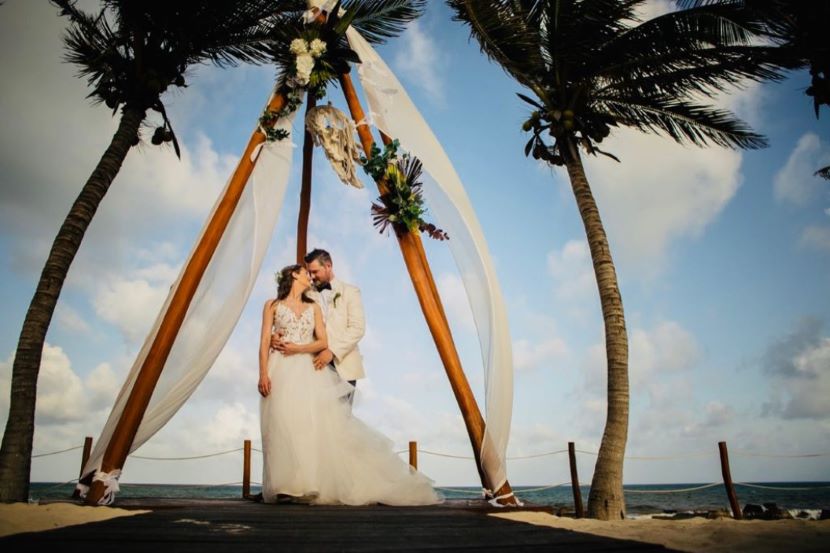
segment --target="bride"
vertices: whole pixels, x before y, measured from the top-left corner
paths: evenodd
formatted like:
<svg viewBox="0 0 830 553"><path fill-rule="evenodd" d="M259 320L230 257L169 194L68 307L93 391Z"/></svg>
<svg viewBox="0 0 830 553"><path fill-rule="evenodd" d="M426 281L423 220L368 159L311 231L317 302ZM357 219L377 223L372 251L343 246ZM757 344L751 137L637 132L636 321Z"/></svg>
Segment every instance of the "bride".
<svg viewBox="0 0 830 553"><path fill-rule="evenodd" d="M305 295L312 283L305 267L290 264L279 272L277 299L267 301L264 307L259 356L259 391L262 396L260 410L263 453L263 471L262 490L264 502L277 502L277 496L290 496L314 503L360 505L379 503L390 505L422 505L441 502L432 486L432 481L412 468L395 453L391 441L352 415L348 399L353 387L328 368L314 369L313 356L328 347L322 309ZM285 344L284 353L270 349L271 335L276 332L282 333Z"/></svg>

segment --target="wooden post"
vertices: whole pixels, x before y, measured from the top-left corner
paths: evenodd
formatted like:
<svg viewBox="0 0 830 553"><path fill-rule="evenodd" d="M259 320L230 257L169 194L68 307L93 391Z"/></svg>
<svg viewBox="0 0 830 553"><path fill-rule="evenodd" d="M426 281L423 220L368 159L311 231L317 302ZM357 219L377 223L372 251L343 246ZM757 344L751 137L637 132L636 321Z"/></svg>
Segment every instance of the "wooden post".
<svg viewBox="0 0 830 553"><path fill-rule="evenodd" d="M82 453L82 459L80 467L79 476L79 481L84 475L84 468L90 456L93 441L93 437L87 436L85 439L83 448ZM72 499L80 499L80 491L76 488L72 494Z"/></svg>
<svg viewBox="0 0 830 553"><path fill-rule="evenodd" d="M580 486L579 483L575 452L575 446L574 442L568 442L568 449L573 497L574 495L575 514L576 518L584 518L584 512Z"/></svg>
<svg viewBox="0 0 830 553"><path fill-rule="evenodd" d="M419 234L411 231L397 237L401 251L420 304L462 414L470 438L477 467L483 487L493 489L482 468L481 453L485 427L484 421L461 364L435 283L423 252L423 248ZM353 119L357 125L357 130L366 156L370 156L374 140L365 121L365 116L349 73L342 73L339 80ZM494 496L503 496L513 493L508 481L495 491ZM381 195L386 192L386 184L382 180L377 183ZM516 504L516 499L512 495L504 500L504 504Z"/></svg>
<svg viewBox="0 0 830 553"><path fill-rule="evenodd" d="M418 466L418 458L417 460L418 455L417 442L415 441L409 441L409 463L413 468L417 470Z"/></svg>
<svg viewBox="0 0 830 553"><path fill-rule="evenodd" d="M729 463L727 446L725 440L718 443L723 478L726 491L734 518L737 520L742 520L742 514L732 480Z"/></svg>
<svg viewBox="0 0 830 553"><path fill-rule="evenodd" d="M248 499L250 495L251 467L251 440L245 439L243 446L243 472L242 495L243 499Z"/></svg>
<svg viewBox="0 0 830 553"><path fill-rule="evenodd" d="M314 145L311 133L306 129L304 133L300 199L297 232L297 249L296 254L297 264L304 265L304 257L308 251L307 246L307 240L309 219L311 204L312 166ZM306 113L316 106L316 98L313 92L309 91L307 95L307 106Z"/></svg>
<svg viewBox="0 0 830 553"><path fill-rule="evenodd" d="M108 473L116 469L122 469L153 392L196 290L240 199L254 167L251 157L256 148L266 140L258 128L253 133L225 192L184 270L179 284L170 302L132 388L120 418L114 430L102 460L101 472ZM85 502L90 505L97 505L106 490L102 481L93 481ZM278 112L286 105L286 97L280 92L276 92L268 104L269 111Z"/></svg>

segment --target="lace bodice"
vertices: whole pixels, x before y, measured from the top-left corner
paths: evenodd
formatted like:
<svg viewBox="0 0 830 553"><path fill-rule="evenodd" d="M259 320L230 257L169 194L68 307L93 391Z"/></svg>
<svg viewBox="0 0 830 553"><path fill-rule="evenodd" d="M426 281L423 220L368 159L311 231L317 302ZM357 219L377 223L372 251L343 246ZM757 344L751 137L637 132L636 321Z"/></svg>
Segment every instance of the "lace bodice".
<svg viewBox="0 0 830 553"><path fill-rule="evenodd" d="M274 331L282 329L284 333L283 338L286 341L299 344L305 344L313 341L314 323L314 318L313 305L309 303L299 317L288 307L281 303L278 303L275 313L274 322Z"/></svg>

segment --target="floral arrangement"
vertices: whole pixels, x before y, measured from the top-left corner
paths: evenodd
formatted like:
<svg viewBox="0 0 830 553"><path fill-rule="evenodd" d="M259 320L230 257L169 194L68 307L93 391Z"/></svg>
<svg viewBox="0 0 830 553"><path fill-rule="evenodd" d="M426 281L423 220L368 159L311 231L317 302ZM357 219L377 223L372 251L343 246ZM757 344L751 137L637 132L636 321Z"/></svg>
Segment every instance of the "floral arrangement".
<svg viewBox="0 0 830 553"><path fill-rule="evenodd" d="M326 43L318 38L313 38L310 42L302 38L296 38L291 42L289 51L296 56L295 67L295 75L288 80L289 87L296 88L297 86L305 88L310 84L312 72L315 65L315 61L321 57L327 51Z"/></svg>
<svg viewBox="0 0 830 553"><path fill-rule="evenodd" d="M432 224L424 221L423 216L427 211L423 203L420 178L423 170L421 162L415 157L405 153L400 157L396 156L399 143L397 139L384 146L383 152L374 144L369 158L361 158L364 170L378 182L384 182L388 191L377 199L380 203L372 203L373 222L382 234L391 225L398 236L410 231L419 231L427 233L432 239L446 240L450 237L443 231Z"/></svg>
<svg viewBox="0 0 830 553"><path fill-rule="evenodd" d="M312 17L304 20L305 24L300 28L282 27L277 30L278 34L275 39L274 57L284 70L279 88L286 98L285 106L279 111L265 110L260 118L260 128L268 141L287 139L289 134L287 130L273 128L274 123L296 111L302 103L304 93L314 94L317 99L321 99L325 96L327 83L335 79L339 74L348 72L350 62L359 63L359 58L348 46L343 36L357 13L358 6L354 5L339 16L329 16L322 24Z"/></svg>

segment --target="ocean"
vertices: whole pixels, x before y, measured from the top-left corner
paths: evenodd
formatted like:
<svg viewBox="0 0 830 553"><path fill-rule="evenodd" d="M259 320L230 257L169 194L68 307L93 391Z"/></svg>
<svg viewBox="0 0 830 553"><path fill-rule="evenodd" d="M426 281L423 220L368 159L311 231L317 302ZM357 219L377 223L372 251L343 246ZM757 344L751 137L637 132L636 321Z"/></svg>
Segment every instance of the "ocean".
<svg viewBox="0 0 830 553"><path fill-rule="evenodd" d="M630 519L665 514L698 512L720 509L729 510L729 503L722 483L708 488L705 484L676 484L625 485L627 515ZM822 509L830 509L830 482L774 482L770 483L752 483L754 487L735 485L740 505L774 503L780 508L788 510L794 517L809 518L818 518ZM241 486L237 485L174 485L130 484L122 484L118 498L179 498L232 499L241 498ZM515 486L514 491L521 500L531 504L573 508L572 488L568 485L542 489L528 486ZM30 501L70 498L74 488L73 484L38 482L30 486ZM473 487L437 487L446 499L469 499L480 497L480 489ZM581 487L583 502L587 506L589 487ZM258 493L260 488L252 485L250 493Z"/></svg>

